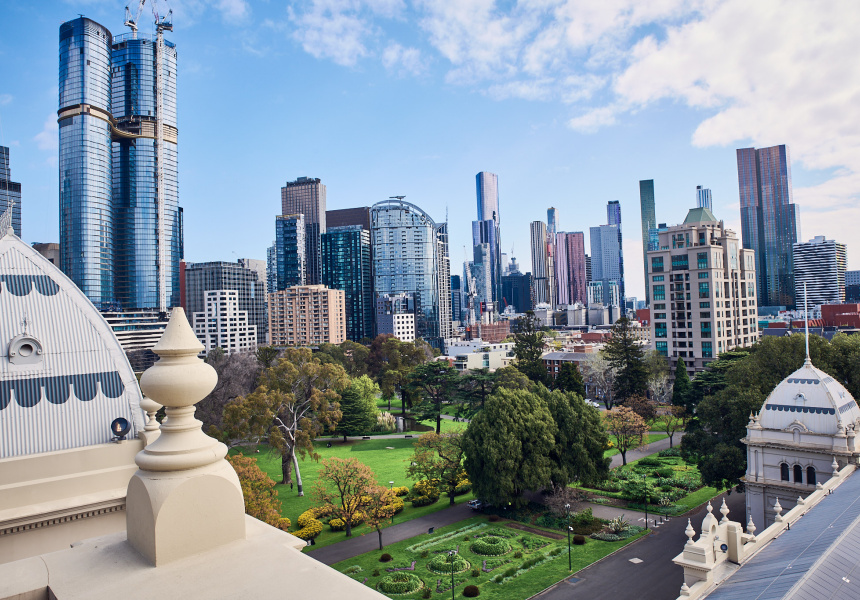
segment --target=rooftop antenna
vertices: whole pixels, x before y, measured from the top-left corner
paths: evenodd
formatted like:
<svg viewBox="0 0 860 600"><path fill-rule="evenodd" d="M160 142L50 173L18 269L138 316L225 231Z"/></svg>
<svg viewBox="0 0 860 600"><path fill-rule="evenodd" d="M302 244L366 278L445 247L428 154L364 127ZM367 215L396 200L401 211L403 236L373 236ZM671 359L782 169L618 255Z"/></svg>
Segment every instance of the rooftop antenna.
<svg viewBox="0 0 860 600"><path fill-rule="evenodd" d="M804 283L804 302L805 324L805 342L806 356L805 363L811 364L810 354L809 349L809 331L808 306L807 289L807 285L808 284Z"/></svg>

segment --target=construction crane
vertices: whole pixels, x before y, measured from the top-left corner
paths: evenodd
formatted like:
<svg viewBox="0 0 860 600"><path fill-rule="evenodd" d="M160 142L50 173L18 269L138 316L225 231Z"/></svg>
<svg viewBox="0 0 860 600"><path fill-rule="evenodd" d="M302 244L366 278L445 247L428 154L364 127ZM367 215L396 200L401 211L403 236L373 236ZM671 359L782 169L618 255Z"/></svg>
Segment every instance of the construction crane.
<svg viewBox="0 0 860 600"><path fill-rule="evenodd" d="M164 41L163 31L173 31L172 18L172 9L169 9L166 16L159 16L157 2L153 1L152 10L156 32L155 58L156 72L156 83L155 87L156 101L156 166L157 196L156 202L157 224L157 259L159 312L166 313L168 308L167 289L167 267L168 263L166 243L166 209L164 175L164 114L163 107L164 93L163 70ZM133 20L130 9L127 5L124 25L132 29L132 38L137 40L138 22L146 1L140 0Z"/></svg>

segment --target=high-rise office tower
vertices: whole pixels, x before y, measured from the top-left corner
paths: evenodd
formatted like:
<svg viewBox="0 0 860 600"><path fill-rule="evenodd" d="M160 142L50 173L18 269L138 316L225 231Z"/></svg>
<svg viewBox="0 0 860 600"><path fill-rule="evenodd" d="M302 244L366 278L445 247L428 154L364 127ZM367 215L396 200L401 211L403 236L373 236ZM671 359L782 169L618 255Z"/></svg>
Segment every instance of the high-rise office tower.
<svg viewBox="0 0 860 600"><path fill-rule="evenodd" d="M521 273L517 271L503 277L503 310L511 305L516 313L524 313L529 310L533 310L534 306L532 300L532 278L530 273Z"/></svg>
<svg viewBox="0 0 860 600"><path fill-rule="evenodd" d="M567 246L567 254L569 277L569 300L571 304L579 303L586 304L587 300L586 291L588 282L586 256L584 248L584 232L570 232L566 234Z"/></svg>
<svg viewBox="0 0 860 600"><path fill-rule="evenodd" d="M534 299L534 304L547 303L550 301L547 273L548 256L547 255L547 232L545 223L540 221L535 221L530 224L531 244L531 252Z"/></svg>
<svg viewBox="0 0 860 600"><path fill-rule="evenodd" d="M823 236L816 236L808 242L797 242L793 248L793 255L796 307L802 310L805 298L809 309L824 304L841 304L845 302L846 290L846 245L832 240L828 240ZM806 287L806 299L804 293L804 283Z"/></svg>
<svg viewBox="0 0 860 600"><path fill-rule="evenodd" d="M793 203L789 150L786 144L762 149L746 148L737 150L738 173L743 247L755 251L759 304L765 306L783 306L795 308L795 291L792 253L794 245L800 237L799 207Z"/></svg>
<svg viewBox="0 0 860 600"><path fill-rule="evenodd" d="M462 284L462 278L458 275L451 275L451 294L452 316L452 321L460 323L462 320L463 295Z"/></svg>
<svg viewBox="0 0 860 600"><path fill-rule="evenodd" d="M353 208L326 210L326 228L358 225L368 232L370 231L370 207L355 207Z"/></svg>
<svg viewBox="0 0 860 600"><path fill-rule="evenodd" d="M288 215L303 214L306 231L304 238L306 246L305 280L308 285L313 285L321 283L321 273L320 236L326 232L326 187L319 178L299 177L294 181L288 182L281 189L282 215Z"/></svg>
<svg viewBox="0 0 860 600"><path fill-rule="evenodd" d="M100 310L162 310L179 303L179 264L182 254L182 220L178 200L178 136L176 106L177 53L174 45L166 39L160 47L155 37L135 32L114 37L106 28L83 16L60 26L59 115L59 158L61 267Z"/></svg>
<svg viewBox="0 0 860 600"><path fill-rule="evenodd" d="M601 282L603 289L603 304L611 306L619 306L612 303L616 296L610 288L610 283L619 286L618 299L623 298L623 271L621 253L620 235L616 224L610 224L590 228L590 237L592 272L591 282Z"/></svg>
<svg viewBox="0 0 860 600"><path fill-rule="evenodd" d="M437 348L443 348L445 338L450 338L453 332L451 313L450 272L447 223L436 224L428 214L418 207L401 199L388 199L373 205L371 209L371 243L373 255L374 292L377 297L384 294L412 293L415 304L415 319L416 335Z"/></svg>
<svg viewBox="0 0 860 600"><path fill-rule="evenodd" d="M276 266L276 289L269 292L269 294L294 286L306 285L306 252L307 246L305 238L307 228L302 214L276 216L276 240L275 244Z"/></svg>
<svg viewBox="0 0 860 600"><path fill-rule="evenodd" d="M266 271L267 275L266 288L266 293L267 295L277 291L277 246L275 241L273 244L267 248Z"/></svg>
<svg viewBox="0 0 860 600"><path fill-rule="evenodd" d="M710 189L697 186L696 190L697 204L697 208L706 208L710 211L713 211L712 200L712 194Z"/></svg>
<svg viewBox="0 0 860 600"><path fill-rule="evenodd" d="M586 254L585 258L586 262L586 285L592 281L592 262L591 255Z"/></svg>
<svg viewBox="0 0 860 600"><path fill-rule="evenodd" d="M616 225L618 234L619 269L620 275L617 279L621 298L625 298L624 264L623 259L623 244L622 223L620 202L616 200L607 202L607 225Z"/></svg>
<svg viewBox="0 0 860 600"><path fill-rule="evenodd" d="M550 207L547 211L547 223L546 246L547 266L546 270L547 276L548 300L546 300L554 308L558 303L556 272L555 261L556 263L556 236L559 228L558 219L558 212L556 208Z"/></svg>
<svg viewBox="0 0 860 600"><path fill-rule="evenodd" d="M235 292L236 310L246 313L248 325L255 327L256 340L254 345L266 345L267 327L265 280L261 279L258 272L239 263L221 262L207 262L205 263L185 263L185 311L193 317L197 313L205 314L207 310L206 292L225 291ZM225 298L220 293L217 298L210 301L217 302L230 300L234 297Z"/></svg>
<svg viewBox="0 0 860 600"><path fill-rule="evenodd" d="M644 272L647 281L648 268L647 257L651 237L649 232L657 225L656 220L655 203L654 180L639 180L640 196L641 223ZM646 305L650 304L650 297L648 294L648 287L646 283Z"/></svg>
<svg viewBox="0 0 860 600"><path fill-rule="evenodd" d="M373 321L374 301L372 293L370 243L370 233L360 225L328 227L326 233L321 235L322 275L323 285L333 289L343 290L345 295L346 338L357 342L366 337L373 338Z"/></svg>
<svg viewBox="0 0 860 600"><path fill-rule="evenodd" d="M0 146L0 215L4 214L12 205L12 226L16 235L22 238L21 221L21 184L16 182L11 182L11 174L8 147Z"/></svg>
<svg viewBox="0 0 860 600"><path fill-rule="evenodd" d="M476 175L477 215L477 220L473 222L473 247L482 244L488 244L490 253L492 301L499 302L501 294L501 278L503 266L501 253L499 200L497 175L489 172L481 172Z"/></svg>
<svg viewBox="0 0 860 600"><path fill-rule="evenodd" d="M492 294L493 290L492 283L492 263L490 255L491 249L489 244L476 244L473 249L473 260L469 263L472 279L475 284L475 300L478 304L475 311L479 314L485 310L485 307L492 305Z"/></svg>
<svg viewBox="0 0 860 600"><path fill-rule="evenodd" d="M860 302L860 271L856 270L850 271L845 271L846 294L845 292L846 302L851 303L856 303Z"/></svg>
<svg viewBox="0 0 860 600"><path fill-rule="evenodd" d="M568 251L568 233L564 232L558 232L555 237L555 252L554 261L556 293L556 305L567 305L572 303L570 295L570 269Z"/></svg>

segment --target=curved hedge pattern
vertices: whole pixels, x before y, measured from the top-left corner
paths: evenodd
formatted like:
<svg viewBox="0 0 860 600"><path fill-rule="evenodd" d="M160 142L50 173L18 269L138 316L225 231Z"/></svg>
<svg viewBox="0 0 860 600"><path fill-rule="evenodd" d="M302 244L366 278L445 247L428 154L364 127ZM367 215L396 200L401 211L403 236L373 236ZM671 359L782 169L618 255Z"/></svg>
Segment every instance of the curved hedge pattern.
<svg viewBox="0 0 860 600"><path fill-rule="evenodd" d="M404 594L414 592L424 586L422 580L412 573L404 572L397 572L383 578L377 586L378 590L384 593L391 594Z"/></svg>
<svg viewBox="0 0 860 600"><path fill-rule="evenodd" d="M505 554L511 550L510 544L502 538L497 536L489 535L478 539L471 545L471 551L477 554L487 556L497 556Z"/></svg>
<svg viewBox="0 0 860 600"><path fill-rule="evenodd" d="M451 559L452 557L446 553L440 553L431 560L428 564L428 568L432 571L438 573L451 574L453 565L454 573L463 572L471 568L471 563L458 554L453 555L453 562Z"/></svg>

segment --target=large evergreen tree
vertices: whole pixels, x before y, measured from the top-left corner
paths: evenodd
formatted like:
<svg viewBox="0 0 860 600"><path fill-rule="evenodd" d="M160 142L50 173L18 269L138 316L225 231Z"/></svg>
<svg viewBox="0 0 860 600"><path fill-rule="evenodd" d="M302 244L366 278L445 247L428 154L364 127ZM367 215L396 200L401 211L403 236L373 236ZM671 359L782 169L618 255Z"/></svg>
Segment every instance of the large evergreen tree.
<svg viewBox="0 0 860 600"><path fill-rule="evenodd" d="M539 321L532 311L527 311L525 315L516 320L516 332L514 336L514 353L517 359L516 368L534 382L548 384L546 368L542 360L545 332L541 329Z"/></svg>
<svg viewBox="0 0 860 600"><path fill-rule="evenodd" d="M616 372L613 388L616 402L623 403L626 399L636 395L643 396L647 393L648 374L644 359L644 352L636 339L629 318L623 317L615 323L612 329L612 336L605 346L604 351L607 360Z"/></svg>
<svg viewBox="0 0 860 600"><path fill-rule="evenodd" d="M585 398L585 391L583 379L577 366L571 362L564 362L561 366L553 382L553 389L576 394L581 398Z"/></svg>
<svg viewBox="0 0 860 600"><path fill-rule="evenodd" d="M337 425L337 432L344 436L344 442L348 441L346 436L353 436L364 435L371 432L376 424L378 411L375 400L380 388L366 374L356 379L341 393L340 406L342 416Z"/></svg>
<svg viewBox="0 0 860 600"><path fill-rule="evenodd" d="M691 382L686 367L685 363L683 358L679 358L676 366L675 373L672 396L672 405L683 407L692 413L694 407L689 404L692 399L691 388Z"/></svg>
<svg viewBox="0 0 860 600"><path fill-rule="evenodd" d="M410 387L414 389L422 399L416 408L416 419L421 420L432 419L436 421L436 434L441 434L441 416L444 404L451 403L455 397L460 377L458 371L446 361L433 361L416 366L410 374Z"/></svg>

